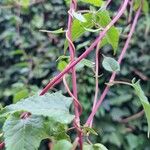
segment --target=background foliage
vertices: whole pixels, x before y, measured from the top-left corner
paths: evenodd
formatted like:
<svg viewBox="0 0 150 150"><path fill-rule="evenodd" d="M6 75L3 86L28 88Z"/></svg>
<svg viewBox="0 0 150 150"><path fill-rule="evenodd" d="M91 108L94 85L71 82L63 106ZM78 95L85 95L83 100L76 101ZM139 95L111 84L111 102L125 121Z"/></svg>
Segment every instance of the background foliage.
<svg viewBox="0 0 150 150"><path fill-rule="evenodd" d="M12 2L12 0L1 0L0 5L0 83L0 101L3 106L13 103L15 103L21 99L27 97L40 90L49 80L60 71L57 68L58 62L55 60L64 53L63 48L65 40L65 35L62 34L57 36L40 32L40 29L54 30L61 27L66 28L67 16L67 12L68 8L64 0L45 0L31 1L31 4L23 3L22 6L18 6L16 2ZM128 117L141 111L142 107L136 96L131 88L123 85L117 85L112 87L102 106L97 113L95 119L95 123L96 131L100 134L97 137L93 136L92 141L100 142L107 146L109 150L114 150L118 149L123 150L150 150L150 143L147 137L147 125L145 117L143 115L139 118L131 121L123 122L122 119ZM148 98L150 97L150 41L150 14L144 15L142 14L137 26L129 48L120 71L117 77L117 80L131 81L135 77L141 80L142 86ZM84 67L83 69L78 71L78 85L79 97L84 109L82 117L82 123L84 123L90 111L94 94L94 73L88 68ZM80 55L88 45L90 39L96 37L96 33L86 33L80 40L76 41L77 47L77 55ZM100 74L104 73L100 78L99 83L100 90L102 90L106 81L107 81L111 73L104 71L103 67L100 66ZM120 21L121 27L126 27L125 33L127 33L129 29L126 20L127 12ZM111 47L105 46L101 51L102 54L108 55L112 55ZM119 43L118 54L123 45L125 37L121 34L120 45ZM111 4L110 10L117 10L118 2L116 1ZM59 89L65 93L62 83L53 89L55 91ZM87 57L92 61L94 61L94 53L92 53ZM79 8L85 9L89 7L88 5L80 5ZM45 143L43 149L46 149ZM100 54L100 58L102 61L102 57Z"/></svg>

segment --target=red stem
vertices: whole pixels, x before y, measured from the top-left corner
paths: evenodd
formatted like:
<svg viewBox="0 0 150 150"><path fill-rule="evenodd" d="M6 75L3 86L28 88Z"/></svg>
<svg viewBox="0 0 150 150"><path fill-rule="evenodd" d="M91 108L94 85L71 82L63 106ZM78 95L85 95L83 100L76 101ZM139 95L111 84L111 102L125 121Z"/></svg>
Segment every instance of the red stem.
<svg viewBox="0 0 150 150"><path fill-rule="evenodd" d="M78 102L79 107L79 111L80 109L79 114L80 116L82 113L82 108L81 104L80 104L78 99L74 97L73 93L71 92L68 85L66 80L66 76L64 74L63 81L64 85L67 91L71 98L72 97L77 104Z"/></svg>
<svg viewBox="0 0 150 150"><path fill-rule="evenodd" d="M76 0L72 0L70 5L70 9L69 12L71 12L67 14L69 14L68 21L68 29L66 33L66 38L67 38L69 43L70 59L71 62L75 60L75 49L74 45L72 41L72 27L73 19L70 13L72 13L72 11L75 11L77 6L77 2ZM74 103L75 119L75 121L74 119L76 126L77 124L77 128L81 128L80 127L80 112L79 112L81 104L80 106L80 104L77 97L77 88L76 73L76 69L74 66L72 69L72 87L73 91ZM77 129L77 131L79 139L80 149L82 150L82 133Z"/></svg>
<svg viewBox="0 0 150 150"><path fill-rule="evenodd" d="M93 104L92 111L93 111L96 105L98 97L98 93L99 89L98 85L99 73L98 75L99 71L99 58L100 44L101 44L100 41L97 45L96 49L95 58L95 92ZM112 0L108 0L105 6L107 8L111 1ZM91 120L90 127L92 127L93 121L94 120Z"/></svg>
<svg viewBox="0 0 150 150"><path fill-rule="evenodd" d="M100 43L99 42L96 48L95 61L95 92L93 104L92 111L93 111L96 105L98 97L98 87L99 89L98 84L98 77L99 79L98 75L99 77L98 71L99 73L99 54L98 56L100 48L98 47L100 47ZM92 127L93 121L93 120L92 118L90 125L90 127Z"/></svg>
<svg viewBox="0 0 150 150"><path fill-rule="evenodd" d="M67 13L69 14L68 22L68 29L66 35L68 36L66 36L68 40L69 44L70 58L71 63L73 60L74 62L75 56L75 48L72 41L72 25L73 19L71 15L70 14L71 13ZM72 86L73 90L73 94L76 99L77 97L77 90L76 75L76 71L74 66L72 69L72 82L73 88ZM79 117L78 104L75 102L74 101L75 115L76 119L79 119ZM70 3L70 8L69 12L71 12L76 9L76 1L72 0L71 5Z"/></svg>
<svg viewBox="0 0 150 150"><path fill-rule="evenodd" d="M0 145L0 150L1 150L5 147L5 143L3 142L1 142Z"/></svg>
<svg viewBox="0 0 150 150"><path fill-rule="evenodd" d="M140 7L137 12L134 19L133 23L131 27L131 29L128 35L128 37L121 53L118 60L118 62L120 65L124 57L130 42L132 36L134 32L138 19L140 15L141 9L141 7ZM105 98L110 88L108 85L107 85L104 90L102 94L95 107L95 108L91 113L86 122L86 125L90 125L91 120L93 120L93 118L95 115L98 109ZM114 71L113 73L109 81L109 82L113 82L116 76L116 74Z"/></svg>
<svg viewBox="0 0 150 150"><path fill-rule="evenodd" d="M130 0L124 0L124 2L122 6L119 10L117 14L113 19L105 28L100 34L99 36L87 50L80 56L70 64L59 74L52 79L42 91L40 94L40 95L44 95L58 80L62 79L63 75L67 73L71 69L84 58L87 57L87 56L94 48L104 37L109 29L115 24L122 15L126 9L127 5L129 1Z"/></svg>

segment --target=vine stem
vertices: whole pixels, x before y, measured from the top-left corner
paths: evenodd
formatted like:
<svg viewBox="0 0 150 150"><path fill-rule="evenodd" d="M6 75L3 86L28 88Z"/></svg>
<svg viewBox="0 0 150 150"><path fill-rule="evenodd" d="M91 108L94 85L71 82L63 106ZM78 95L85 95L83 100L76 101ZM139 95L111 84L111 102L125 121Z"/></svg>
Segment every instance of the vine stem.
<svg viewBox="0 0 150 150"><path fill-rule="evenodd" d="M99 42L96 48L95 59L95 92L93 104L92 111L93 111L96 105L98 96L98 81L99 75L98 77L99 69L99 54L98 56L99 52L100 49L99 48L100 46L100 44ZM93 121L93 120L92 118L90 125L90 127L92 127Z"/></svg>
<svg viewBox="0 0 150 150"><path fill-rule="evenodd" d="M118 60L118 62L120 65L124 57L130 42L132 36L134 32L138 19L140 15L141 10L141 6L136 13L133 23L131 26L131 29L128 35L128 37L123 48ZM95 115L98 109L105 98L110 88L108 85L107 85L104 90L94 109L89 116L86 122L86 125L90 125L91 121ZM117 73L113 72L111 77L110 78L109 82L111 82L109 83L113 82L116 76L116 74Z"/></svg>
<svg viewBox="0 0 150 150"><path fill-rule="evenodd" d="M114 25L123 14L126 9L126 8L128 4L129 0L124 0L124 2L122 6L119 10L117 14L113 19L105 28L96 39L90 47L86 49L86 51L75 60L70 63L63 71L53 78L41 92L40 95L44 95L57 81L62 79L63 75L69 72L70 70L71 69L77 64L84 58L87 57L87 56L95 47L104 37L109 29Z"/></svg>
<svg viewBox="0 0 150 150"><path fill-rule="evenodd" d="M82 143L83 145L82 138L82 132L80 132L80 115L81 115L80 113L82 112L82 108L79 101L78 102L77 89L77 84L76 69L74 66L72 69L72 85L73 95L69 89L68 85L67 87L67 82L65 82L65 78L64 77L64 82L69 93L74 99L74 105L75 117L74 124L77 130L77 132L79 140L80 149L82 150ZM74 61L75 59L75 47L72 41L72 29L73 19L71 15L72 12L76 10L77 6L77 0L72 0L70 4L70 8L68 12L68 25L67 29L68 27L66 34L66 38L68 39L70 55L70 62ZM78 111L80 110L81 112Z"/></svg>
<svg viewBox="0 0 150 150"><path fill-rule="evenodd" d="M139 118L143 116L144 114L144 110L141 111L133 115L123 119L118 122L124 123L127 123L131 121Z"/></svg>
<svg viewBox="0 0 150 150"><path fill-rule="evenodd" d="M115 81L117 80L107 83L104 83L109 86L109 87L114 85L115 84L121 84L125 85L132 86L132 83L121 81Z"/></svg>
<svg viewBox="0 0 150 150"><path fill-rule="evenodd" d="M3 150L4 146L5 148L5 143L3 142L1 142L0 145L0 150Z"/></svg>
<svg viewBox="0 0 150 150"><path fill-rule="evenodd" d="M95 93L93 102L92 111L93 111L96 105L98 97L98 93L99 89L98 85L99 71L99 56L100 46L101 42L100 41L97 45L95 55ZM111 0L108 0L105 6L106 9L111 2ZM90 127L92 127L93 121L94 120L91 120Z"/></svg>
<svg viewBox="0 0 150 150"><path fill-rule="evenodd" d="M64 75L63 80L64 85L67 91L71 98L72 97L74 99L75 103L77 103L79 107L79 111L80 109L79 114L80 116L82 113L82 107L80 103L79 102L79 101L73 94L70 90L66 80L66 75Z"/></svg>

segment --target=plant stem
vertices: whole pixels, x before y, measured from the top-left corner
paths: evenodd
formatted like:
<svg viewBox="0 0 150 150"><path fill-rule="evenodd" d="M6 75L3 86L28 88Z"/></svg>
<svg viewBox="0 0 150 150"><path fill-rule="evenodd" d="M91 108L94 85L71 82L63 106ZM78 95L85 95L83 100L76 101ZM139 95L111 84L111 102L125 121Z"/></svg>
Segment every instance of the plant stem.
<svg viewBox="0 0 150 150"><path fill-rule="evenodd" d="M77 131L79 140L80 148L82 150L82 134L78 129L79 127L80 129L80 114L79 110L80 108L82 113L82 111L81 106L78 100L77 95L77 88L76 73L76 69L74 66L72 69L72 87L73 93L72 97L74 98L74 106L75 116L75 120L74 120L76 125L77 125ZM68 18L68 29L66 33L67 36L66 37L68 40L69 44L70 58L70 62L74 61L75 59L75 49L74 45L72 41L72 27L73 19L70 13L68 13L69 17ZM70 5L70 9L69 12L71 12L71 13L76 10L77 5L77 1L76 0L72 0ZM68 90L68 91L71 95L72 93ZM67 88L69 89L69 87ZM67 87L67 84L66 85Z"/></svg>
<svg viewBox="0 0 150 150"><path fill-rule="evenodd" d="M72 97L74 100L76 104L77 102L80 112L79 110L79 115L83 114L82 113L82 107L80 103L79 102L79 101L73 94L70 90L66 80L66 75L64 75L63 80L64 85L67 91L71 98Z"/></svg>
<svg viewBox="0 0 150 150"><path fill-rule="evenodd" d="M132 83L121 81L111 81L113 82L106 83L106 85L111 86L115 84L120 84L132 86Z"/></svg>
<svg viewBox="0 0 150 150"><path fill-rule="evenodd" d="M138 19L140 15L141 10L141 6L136 13L133 23L131 27L131 29L128 35L128 37L121 53L118 60L118 62L120 65L124 57L130 42L132 36L134 32ZM95 108L91 113L86 122L86 125L90 125L91 120L93 120L93 118L95 115L98 109L105 98L110 88L108 85L107 85L104 90L102 94L95 107ZM112 76L111 76L109 81L110 83L113 82L116 76L116 74L117 73L113 72Z"/></svg>
<svg viewBox="0 0 150 150"><path fill-rule="evenodd" d="M131 121L139 118L143 116L144 114L144 110L141 111L131 116L121 120L119 122L123 123L127 123Z"/></svg>
<svg viewBox="0 0 150 150"><path fill-rule="evenodd" d="M98 81L99 75L98 76L99 70L99 56L100 46L101 42L100 41L97 45L96 49L95 58L95 67L96 65L95 70L95 92L93 104L92 111L93 111L96 105L98 97L98 89L99 89L98 85ZM108 0L105 6L107 8L111 1L112 0ZM90 124L90 127L92 127L93 121L93 119Z"/></svg>
<svg viewBox="0 0 150 150"><path fill-rule="evenodd" d="M95 61L95 92L93 104L92 111L93 111L96 105L98 97L98 87L99 89L98 85L98 81L99 75L98 77L99 67L99 54L98 56L99 52L100 49L99 48L100 46L100 44L99 42L96 48ZM92 127L93 121L93 120L92 118L90 125L90 127Z"/></svg>
<svg viewBox="0 0 150 150"><path fill-rule="evenodd" d="M127 5L129 1L130 0L124 0L124 2L122 6L119 10L117 14L113 19L105 28L100 34L89 48L87 48L87 49L84 53L71 63L59 74L52 79L42 91L40 94L40 95L44 95L57 81L62 79L63 75L69 72L70 70L71 69L77 64L84 58L87 57L87 56L94 48L104 37L109 29L115 24L122 15L126 9Z"/></svg>
<svg viewBox="0 0 150 150"><path fill-rule="evenodd" d="M3 142L1 142L0 145L0 150L3 150L4 146L5 148L5 143Z"/></svg>

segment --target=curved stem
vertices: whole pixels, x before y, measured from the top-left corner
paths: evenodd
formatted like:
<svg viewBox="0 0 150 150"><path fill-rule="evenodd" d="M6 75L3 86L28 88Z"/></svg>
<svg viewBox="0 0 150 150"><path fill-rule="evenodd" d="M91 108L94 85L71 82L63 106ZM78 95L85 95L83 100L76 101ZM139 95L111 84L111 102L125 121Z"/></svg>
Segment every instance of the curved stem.
<svg viewBox="0 0 150 150"><path fill-rule="evenodd" d="M95 92L93 104L92 111L93 111L96 105L98 97L98 92L99 88L98 85L99 73L98 75L99 71L99 58L100 44L101 44L100 41L97 45L96 49L95 58L95 67L96 65L95 70ZM105 6L107 8L111 1L112 0L108 0ZM94 120L91 120L90 127L92 127L93 121Z"/></svg>
<svg viewBox="0 0 150 150"><path fill-rule="evenodd" d="M124 2L122 6L119 10L117 14L113 19L105 28L100 34L98 37L88 49L87 47L87 50L80 56L75 60L70 63L63 71L52 79L42 91L40 94L40 95L44 95L57 81L62 79L63 75L67 73L77 64L84 58L87 57L87 56L94 48L104 37L109 29L115 24L122 15L126 9L127 5L129 1L130 0L124 0Z"/></svg>
<svg viewBox="0 0 150 150"><path fill-rule="evenodd" d="M134 32L136 24L137 24L138 19L140 15L141 9L141 7L140 7L137 12L134 19L133 23L131 27L131 29L128 35L128 37L121 53L118 60L118 62L120 65L124 57L130 42L132 36ZM91 113L86 122L86 125L90 125L91 120L93 120L93 118L95 115L98 109L105 98L108 92L110 87L107 85L104 90L102 94L95 107L95 108ZM114 71L109 81L110 83L113 82L116 76L116 74Z"/></svg>
<svg viewBox="0 0 150 150"><path fill-rule="evenodd" d="M99 75L98 76L99 68L99 54L98 56L99 52L100 49L98 48L100 47L100 43L99 43L96 48L95 59L95 67L96 65L95 70L95 92L93 104L92 111L93 111L96 105L98 97L98 87L99 89L98 85L98 81ZM90 127L92 127L93 121L93 120L92 118L90 125Z"/></svg>
<svg viewBox="0 0 150 150"><path fill-rule="evenodd" d="M111 86L115 84L120 84L132 86L132 84L128 82L120 81L115 81L117 80L113 81L108 83L106 83L106 85Z"/></svg>
<svg viewBox="0 0 150 150"><path fill-rule="evenodd" d="M80 111L79 110L79 115L83 114L82 113L82 107L80 103L79 102L79 101L73 94L70 90L66 80L66 75L64 75L63 80L64 85L69 95L73 98L75 102L78 106Z"/></svg>
<svg viewBox="0 0 150 150"><path fill-rule="evenodd" d="M75 123L73 123L77 125L77 130L77 131L79 139L80 149L82 150L82 134L78 129L79 127L80 129L80 116L82 112L82 108L78 100L77 95L77 88L76 73L76 69L74 66L72 69L72 86L73 94L69 91L69 87L68 86L68 91L72 96L74 99L74 103L75 119ZM69 17L68 18L68 29L66 33L66 37L68 40L69 44L70 58L70 62L74 61L75 59L75 47L72 41L72 27L73 19L70 13L68 13ZM72 0L70 5L70 9L69 12L75 11L77 6L77 2L76 0ZM67 83L66 86L67 88ZM80 113L79 111L80 109ZM65 83L65 80L64 81Z"/></svg>
<svg viewBox="0 0 150 150"><path fill-rule="evenodd" d="M124 123L128 123L129 122L137 119L144 115L144 110L141 111L133 115L126 118L120 120L119 122Z"/></svg>

